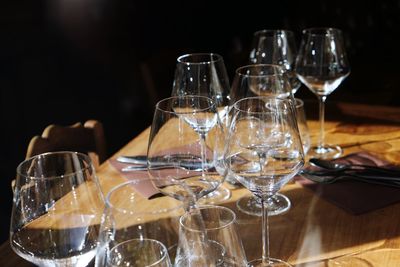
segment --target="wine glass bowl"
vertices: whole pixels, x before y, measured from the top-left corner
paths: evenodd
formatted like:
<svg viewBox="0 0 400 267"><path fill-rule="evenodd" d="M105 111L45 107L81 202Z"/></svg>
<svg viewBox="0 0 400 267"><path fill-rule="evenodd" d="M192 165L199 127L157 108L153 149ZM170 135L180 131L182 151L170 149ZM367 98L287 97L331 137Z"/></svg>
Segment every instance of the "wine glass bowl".
<svg viewBox="0 0 400 267"><path fill-rule="evenodd" d="M224 177L218 174L217 170L224 170L223 163L224 132L216 110L214 102L210 98L202 96L177 96L164 99L157 103L150 135L149 139L148 154L148 172L155 186L163 193L180 200L184 202L186 211L193 207L197 200L215 190L223 181ZM181 168L189 163L202 167L198 171ZM165 161L165 164L172 168L161 170L157 168L161 160ZM194 155L191 160L181 156L173 157L176 155Z"/></svg>
<svg viewBox="0 0 400 267"><path fill-rule="evenodd" d="M94 258L97 249L98 227L104 203L103 198L93 165L89 157L80 153L64 151L65 152L51 152L38 155L24 161L18 166L11 219L10 238L12 249L21 257L39 266L86 266Z"/></svg>
<svg viewBox="0 0 400 267"><path fill-rule="evenodd" d="M214 53L196 53L192 54L188 54L178 57L176 67L172 93L171 96L200 95L212 98L216 105L218 110L223 110L220 113L221 119L223 119L229 105L229 99L230 87L227 73L222 56Z"/></svg>
<svg viewBox="0 0 400 267"><path fill-rule="evenodd" d="M294 34L292 31L279 29L274 30L270 29L265 29L255 32L253 35L252 46L249 58L251 64L275 64L281 66L287 75L291 86L292 94L296 93L301 84L294 72L294 66L297 52L297 48Z"/></svg>
<svg viewBox="0 0 400 267"><path fill-rule="evenodd" d="M319 109L320 131L318 144L310 149L310 156L316 158L321 158L330 159L339 157L342 153L341 147L334 145L328 145L324 143L324 139L325 101L328 95L332 93L343 81L350 73L350 68L346 54L341 30L332 28L312 28L303 30L303 36L296 62L295 69L297 75L301 82L305 84L309 90L317 96L319 101Z"/></svg>
<svg viewBox="0 0 400 267"><path fill-rule="evenodd" d="M137 239L133 239L122 242L114 247L110 250L109 257L107 262L106 267L116 267L120 266L125 267L133 266L142 267L172 267L168 253L167 249L164 244L156 240L152 239Z"/></svg>
<svg viewBox="0 0 400 267"><path fill-rule="evenodd" d="M274 64L254 64L240 67L236 70L231 92L231 102L232 104L241 99L246 97L265 96L286 97L290 97L291 93L291 88L286 74L282 67Z"/></svg>
<svg viewBox="0 0 400 267"><path fill-rule="evenodd" d="M248 97L235 102L233 109L233 115L230 127L225 153L225 159L228 171L261 201L262 209L262 227L263 251L262 258L250 262L250 266L291 266L282 260L269 258L268 223L268 200L292 178L297 174L304 164L304 155L300 136L297 125L294 103L292 99L271 97ZM283 150L290 156L276 157Z"/></svg>

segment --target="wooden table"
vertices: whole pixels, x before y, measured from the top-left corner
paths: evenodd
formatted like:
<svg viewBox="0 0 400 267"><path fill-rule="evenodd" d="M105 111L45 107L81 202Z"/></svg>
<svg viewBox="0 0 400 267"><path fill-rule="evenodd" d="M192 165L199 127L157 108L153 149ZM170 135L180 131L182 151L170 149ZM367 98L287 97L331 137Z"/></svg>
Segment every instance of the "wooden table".
<svg viewBox="0 0 400 267"><path fill-rule="evenodd" d="M400 203L391 205L381 209L357 216L352 215L319 197L313 192L296 183L289 183L280 191L291 199L292 206L288 212L282 215L270 217L270 246L271 256L289 261L295 266L325 266L329 263L336 264L331 266L360 266L361 262L369 266L400 266ZM372 106L339 103L327 108L326 139L327 143L338 144L343 148L345 154L360 151L367 151L394 163L400 164L400 108ZM232 208L236 212L238 219L238 230L242 238L248 260L260 257L261 253L261 218L247 215L237 210L236 201L242 197L250 195L245 188L232 189L232 198L222 205ZM126 180L106 161L99 167L98 174L103 189L106 193L114 186ZM146 152L149 129L147 129L112 156L142 154ZM0 266L34 266L16 255L11 249L9 243L5 242L0 248ZM318 133L318 122L314 120L308 120L314 142ZM308 118L313 118L317 110L306 106ZM343 265L344 260L349 261L350 265Z"/></svg>

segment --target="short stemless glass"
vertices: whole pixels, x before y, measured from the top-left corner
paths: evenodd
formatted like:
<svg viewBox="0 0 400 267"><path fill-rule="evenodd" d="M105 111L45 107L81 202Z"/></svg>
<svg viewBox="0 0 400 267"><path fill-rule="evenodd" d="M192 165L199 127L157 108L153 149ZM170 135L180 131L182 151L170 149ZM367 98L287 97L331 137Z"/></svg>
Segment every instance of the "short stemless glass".
<svg viewBox="0 0 400 267"><path fill-rule="evenodd" d="M140 239L138 238L125 241L120 243L111 249L107 262L106 267L128 267L132 266L141 267L172 267L168 253L167 249L164 244L156 240L152 239Z"/></svg>
<svg viewBox="0 0 400 267"><path fill-rule="evenodd" d="M191 266L213 266L236 267L243 267L247 266L247 261L240 237L236 230L236 216L234 212L228 208L220 206L204 205L183 215L180 219L180 231L179 242L175 264L176 267Z"/></svg>
<svg viewBox="0 0 400 267"><path fill-rule="evenodd" d="M11 247L19 256L39 266L87 266L95 256L97 248L98 230L101 216L104 205L104 201L92 162L87 155L79 153L65 151L67 152L52 152L38 155L24 161L18 166L11 219L10 234Z"/></svg>
<svg viewBox="0 0 400 267"><path fill-rule="evenodd" d="M107 196L99 233L99 248L96 257L95 267L99 267L114 266L169 266L170 259L174 257L178 241L179 218L184 212L181 203L173 198L161 197L152 199L148 199L140 194L140 190L146 191L146 187L152 187L151 181L147 178L130 180L111 189ZM130 263L132 265L117 265L119 253L126 264ZM168 265L146 264L144 257L147 255L148 260ZM149 240L145 242L139 242L144 240ZM167 247L165 252L163 246Z"/></svg>

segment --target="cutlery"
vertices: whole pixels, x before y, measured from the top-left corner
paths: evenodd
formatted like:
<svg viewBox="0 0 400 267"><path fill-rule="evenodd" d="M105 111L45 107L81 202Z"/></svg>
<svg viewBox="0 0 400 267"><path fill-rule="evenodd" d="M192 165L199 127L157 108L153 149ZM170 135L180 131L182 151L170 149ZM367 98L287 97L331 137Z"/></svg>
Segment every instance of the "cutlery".
<svg viewBox="0 0 400 267"><path fill-rule="evenodd" d="M171 155L166 155L155 157L151 160L156 161L164 161L162 162L169 161L189 161L193 162L200 161L201 157L191 154L169 154ZM121 156L117 157L117 161L122 163L139 164L147 164L147 156L145 155L137 155L135 156Z"/></svg>
<svg viewBox="0 0 400 267"><path fill-rule="evenodd" d="M191 171L199 171L203 170L201 164L197 164L187 165L189 164L173 165L171 163L163 163L162 164L151 167L151 170L155 170L172 169L179 169ZM146 171L148 170L147 165L133 165L122 168L123 173L124 172L139 171Z"/></svg>
<svg viewBox="0 0 400 267"><path fill-rule="evenodd" d="M334 171L355 170L366 170L375 172L384 173L400 176L400 170L386 168L382 167L366 165L358 164L352 164L338 163L327 160L312 158L311 160L310 158L310 163L318 167Z"/></svg>

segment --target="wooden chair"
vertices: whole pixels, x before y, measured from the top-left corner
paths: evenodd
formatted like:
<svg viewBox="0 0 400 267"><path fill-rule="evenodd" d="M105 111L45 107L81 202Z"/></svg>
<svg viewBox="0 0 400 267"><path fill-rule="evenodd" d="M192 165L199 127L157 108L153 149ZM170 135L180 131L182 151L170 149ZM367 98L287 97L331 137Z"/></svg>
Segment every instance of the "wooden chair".
<svg viewBox="0 0 400 267"><path fill-rule="evenodd" d="M101 122L94 120L88 120L83 125L79 122L70 126L50 125L46 127L41 136L34 136L29 143L27 151L26 158L29 158L35 155L47 152L62 151L75 151L84 153L89 155L93 162L96 168L107 159L106 144L103 126Z"/></svg>

